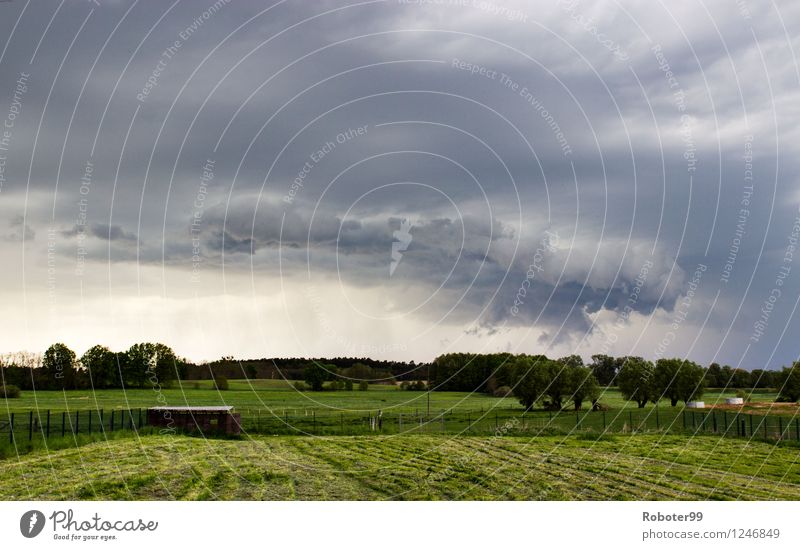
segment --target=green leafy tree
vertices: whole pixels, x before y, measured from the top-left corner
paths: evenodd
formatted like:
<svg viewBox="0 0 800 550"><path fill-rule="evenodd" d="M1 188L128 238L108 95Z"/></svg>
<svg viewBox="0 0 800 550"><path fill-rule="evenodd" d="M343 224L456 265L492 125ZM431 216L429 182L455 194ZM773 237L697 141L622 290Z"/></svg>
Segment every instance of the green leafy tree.
<svg viewBox="0 0 800 550"><path fill-rule="evenodd" d="M598 383L603 386L608 386L614 383L619 369L622 363L619 359L603 354L597 354L592 356L592 363L589 365Z"/></svg>
<svg viewBox="0 0 800 550"><path fill-rule="evenodd" d="M657 401L657 395L654 391L653 379L654 373L653 363L640 357L628 357L620 369L617 377L617 381L619 389L625 399L631 401L635 401L639 408L644 408L648 401Z"/></svg>
<svg viewBox="0 0 800 550"><path fill-rule="evenodd" d="M146 343L132 345L126 354L124 362L123 378L125 385L142 388L148 383L154 387L169 387L177 377L181 368L182 361L179 361L172 349L162 344Z"/></svg>
<svg viewBox="0 0 800 550"><path fill-rule="evenodd" d="M76 354L64 344L60 343L53 345L45 351L42 361L42 370L45 377L46 383L51 389L72 389L74 383L76 371Z"/></svg>
<svg viewBox="0 0 800 550"><path fill-rule="evenodd" d="M216 375L213 380L215 388L219 391L227 391L229 388L229 382L226 376L222 375Z"/></svg>
<svg viewBox="0 0 800 550"><path fill-rule="evenodd" d="M800 401L800 362L795 361L791 367L784 367L778 375L780 390L778 400L785 402L796 402Z"/></svg>
<svg viewBox="0 0 800 550"><path fill-rule="evenodd" d="M147 381L148 373L151 367L151 359L154 353L153 344L145 343L139 343L130 347L126 354L123 367L122 376L125 386L144 388Z"/></svg>
<svg viewBox="0 0 800 550"><path fill-rule="evenodd" d="M717 388L726 386L722 380L722 371L721 366L715 362L710 364L706 372L706 376L707 386Z"/></svg>
<svg viewBox="0 0 800 550"><path fill-rule="evenodd" d="M512 377L514 385L513 390L514 394L519 400L520 404L524 406L526 410L531 410L536 403L544 398L549 378L548 364L549 360L543 356L518 355L509 361L509 366L513 373Z"/></svg>
<svg viewBox="0 0 800 550"><path fill-rule="evenodd" d="M324 387L324 383L331 378L331 374L336 368L332 365L323 365L315 362L306 366L304 370L304 381L309 386L312 391L322 391Z"/></svg>
<svg viewBox="0 0 800 550"><path fill-rule="evenodd" d="M545 360L546 375L548 383L545 392L548 408L555 410L562 410L564 399L570 395L572 388L572 372L576 367L572 367L560 361Z"/></svg>
<svg viewBox="0 0 800 550"><path fill-rule="evenodd" d="M587 367L577 367L569 370L570 388L571 398L574 404L575 410L580 410L582 406L583 401L589 400L594 404L597 400L600 394L601 389L591 369Z"/></svg>
<svg viewBox="0 0 800 550"><path fill-rule="evenodd" d="M92 387L97 388L112 388L118 386L117 361L116 354L105 346L94 346L81 356L81 364L89 377Z"/></svg>
<svg viewBox="0 0 800 550"><path fill-rule="evenodd" d="M658 395L669 399L672 406L676 406L680 400L686 402L701 398L704 390L704 370L696 363L678 358L661 358L656 363L654 377L654 388Z"/></svg>

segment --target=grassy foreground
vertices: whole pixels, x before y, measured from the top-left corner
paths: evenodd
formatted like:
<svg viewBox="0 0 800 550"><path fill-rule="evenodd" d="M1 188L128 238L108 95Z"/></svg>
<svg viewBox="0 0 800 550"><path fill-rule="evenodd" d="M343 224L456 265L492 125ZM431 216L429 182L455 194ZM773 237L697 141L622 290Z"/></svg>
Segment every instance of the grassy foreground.
<svg viewBox="0 0 800 550"><path fill-rule="evenodd" d="M729 438L641 435L593 439L579 436L526 438L510 437L382 436L360 437L258 437L242 440L208 440L179 436L147 436L94 443L70 449L38 453L0 461L0 499L162 499L311 500L457 499L598 500L721 499L800 500L800 455L797 448Z"/></svg>

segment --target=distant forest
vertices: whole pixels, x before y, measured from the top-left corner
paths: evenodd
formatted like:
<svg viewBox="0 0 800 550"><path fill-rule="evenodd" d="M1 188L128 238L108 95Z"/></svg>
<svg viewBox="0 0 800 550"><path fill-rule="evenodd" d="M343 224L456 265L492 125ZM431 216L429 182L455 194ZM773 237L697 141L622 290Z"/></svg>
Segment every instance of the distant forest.
<svg viewBox="0 0 800 550"><path fill-rule="evenodd" d="M595 354L587 365L578 354L552 360L542 355L482 354L454 353L441 355L430 363L382 361L364 357L305 358L272 358L239 360L229 357L203 364L195 364L176 355L168 346L157 343L139 343L125 351L115 352L103 346L95 346L79 357L63 343L49 347L44 354L17 353L0 356L0 386L12 385L23 390L39 389L128 388L170 387L178 380L244 379L311 380L317 388L328 382L368 380L372 384L402 384L404 388L423 389L430 385L433 391L475 391L493 394L500 388L518 385L520 369L531 371L524 361L533 361L539 369L547 365L559 372L559 365L566 366L574 376L603 386L616 385L637 367L646 381L650 378L650 371L668 370L668 365L675 364L681 373L695 372L702 387L742 389L777 388L786 380L786 371L757 369L749 371L713 363L706 368L684 359L660 360L654 364L639 357L615 357ZM318 373L322 365L324 374Z"/></svg>

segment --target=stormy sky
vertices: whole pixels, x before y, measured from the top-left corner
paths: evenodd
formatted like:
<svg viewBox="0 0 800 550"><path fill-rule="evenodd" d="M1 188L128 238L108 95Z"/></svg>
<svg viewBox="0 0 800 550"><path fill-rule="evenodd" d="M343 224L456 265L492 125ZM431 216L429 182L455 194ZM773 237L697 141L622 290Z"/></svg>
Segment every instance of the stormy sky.
<svg viewBox="0 0 800 550"><path fill-rule="evenodd" d="M357 356L424 361L449 351L640 355L653 359L676 356L749 368L778 367L798 357L800 253L794 250L800 231L800 67L800 4L750 0L665 2L655 1L281 1L15 0L0 3L0 287L3 309L0 351L39 350L61 340L80 353L97 342L121 350L138 341L162 341L187 358L302 356Z"/></svg>

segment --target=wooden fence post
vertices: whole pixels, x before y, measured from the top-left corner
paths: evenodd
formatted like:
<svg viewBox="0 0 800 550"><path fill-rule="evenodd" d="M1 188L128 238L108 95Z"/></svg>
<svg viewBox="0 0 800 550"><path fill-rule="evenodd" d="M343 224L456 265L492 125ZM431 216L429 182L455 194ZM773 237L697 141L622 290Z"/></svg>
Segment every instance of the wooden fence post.
<svg viewBox="0 0 800 550"><path fill-rule="evenodd" d="M33 411L30 411L29 414L29 441L33 440L32 439L33 425Z"/></svg>
<svg viewBox="0 0 800 550"><path fill-rule="evenodd" d="M113 408L111 412L110 425L110 431L113 432L114 428L114 423L115 423L114 419L115 415L115 411Z"/></svg>
<svg viewBox="0 0 800 550"><path fill-rule="evenodd" d="M50 411L49 409L47 410L46 421L47 424L46 429L46 437L49 438L50 436Z"/></svg>
<svg viewBox="0 0 800 550"><path fill-rule="evenodd" d="M13 444L14 438L14 421L15 415L12 411L10 418L9 431L9 442Z"/></svg>
<svg viewBox="0 0 800 550"><path fill-rule="evenodd" d="M65 436L66 418L66 412L62 412L61 434L62 438Z"/></svg>

